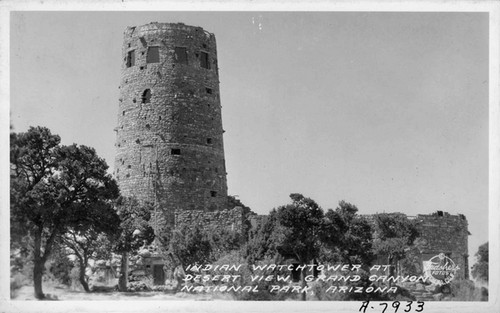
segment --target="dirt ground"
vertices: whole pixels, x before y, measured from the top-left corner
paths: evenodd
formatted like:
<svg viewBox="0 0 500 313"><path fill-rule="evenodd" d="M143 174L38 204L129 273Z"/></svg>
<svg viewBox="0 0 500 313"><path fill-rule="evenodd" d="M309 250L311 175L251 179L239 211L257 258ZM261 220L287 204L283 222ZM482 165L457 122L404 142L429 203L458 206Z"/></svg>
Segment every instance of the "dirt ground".
<svg viewBox="0 0 500 313"><path fill-rule="evenodd" d="M162 292L95 292L89 293L79 290L72 290L58 286L43 286L43 290L47 297L47 300L68 300L72 301L89 300L103 300L107 301L124 300L130 300L134 301L143 300L169 300L173 301L194 300L202 301L219 300L231 300L230 295L192 294L185 293L169 294ZM12 300L18 300L22 301L31 300L35 300L33 286L23 286L12 295Z"/></svg>

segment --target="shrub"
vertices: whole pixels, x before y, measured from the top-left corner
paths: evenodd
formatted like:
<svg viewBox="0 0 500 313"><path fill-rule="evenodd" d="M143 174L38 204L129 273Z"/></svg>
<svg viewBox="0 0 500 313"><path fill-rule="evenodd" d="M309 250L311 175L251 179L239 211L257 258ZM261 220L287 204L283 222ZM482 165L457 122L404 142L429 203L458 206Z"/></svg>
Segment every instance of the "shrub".
<svg viewBox="0 0 500 313"><path fill-rule="evenodd" d="M484 291L480 288L475 286L474 282L470 280L453 280L449 285L451 292L449 296L445 296L442 300L448 301L487 301L487 289L486 292L486 300L484 298Z"/></svg>

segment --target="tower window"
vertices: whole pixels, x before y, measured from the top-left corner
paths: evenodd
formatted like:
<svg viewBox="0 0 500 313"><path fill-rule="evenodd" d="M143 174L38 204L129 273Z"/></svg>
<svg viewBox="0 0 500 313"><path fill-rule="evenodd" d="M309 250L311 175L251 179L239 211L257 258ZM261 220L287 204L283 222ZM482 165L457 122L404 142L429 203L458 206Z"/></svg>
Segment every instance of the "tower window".
<svg viewBox="0 0 500 313"><path fill-rule="evenodd" d="M217 196L217 192L215 191L210 191L211 198L212 197L216 197Z"/></svg>
<svg viewBox="0 0 500 313"><path fill-rule="evenodd" d="M135 50L132 50L127 53L127 58L126 65L127 67L131 67L135 65Z"/></svg>
<svg viewBox="0 0 500 313"><path fill-rule="evenodd" d="M171 155L180 155L181 153L180 149L176 148L172 148L174 149L171 149Z"/></svg>
<svg viewBox="0 0 500 313"><path fill-rule="evenodd" d="M206 89L206 93L208 94L212 94L213 92L214 91L210 88L204 88Z"/></svg>
<svg viewBox="0 0 500 313"><path fill-rule="evenodd" d="M148 47L148 49L146 61L148 63L156 63L160 62L159 51L159 47Z"/></svg>
<svg viewBox="0 0 500 313"><path fill-rule="evenodd" d="M176 63L187 64L188 64L187 52L187 48L183 47L175 47L175 54L174 56Z"/></svg>
<svg viewBox="0 0 500 313"><path fill-rule="evenodd" d="M142 97L142 103L150 103L151 95L151 90L149 89L147 89L143 92Z"/></svg>
<svg viewBox="0 0 500 313"><path fill-rule="evenodd" d="M206 143L208 144L212 144L212 138L206 138Z"/></svg>
<svg viewBox="0 0 500 313"><path fill-rule="evenodd" d="M201 52L200 61L200 66L203 68L210 69L209 57L208 53L204 52Z"/></svg>

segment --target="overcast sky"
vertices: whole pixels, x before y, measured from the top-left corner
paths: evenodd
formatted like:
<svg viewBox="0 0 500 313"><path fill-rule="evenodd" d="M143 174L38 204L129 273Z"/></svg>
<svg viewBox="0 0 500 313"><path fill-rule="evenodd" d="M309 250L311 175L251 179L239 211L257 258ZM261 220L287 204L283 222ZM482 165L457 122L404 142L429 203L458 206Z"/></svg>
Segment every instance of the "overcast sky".
<svg viewBox="0 0 500 313"><path fill-rule="evenodd" d="M314 199L325 209L334 208L341 199L355 204L362 214L381 212L403 212L409 215L428 214L438 210L465 214L469 221L471 257L488 236L488 15L484 13L323 13L203 12L14 12L11 17L11 120L16 132L26 131L29 126L46 126L61 136L64 144L78 143L92 146L113 168L120 77L122 40L125 27L154 22L180 22L201 27L215 34L217 41L225 151L229 194L236 195L257 213L264 214L274 207L288 203L288 194L298 192Z"/></svg>

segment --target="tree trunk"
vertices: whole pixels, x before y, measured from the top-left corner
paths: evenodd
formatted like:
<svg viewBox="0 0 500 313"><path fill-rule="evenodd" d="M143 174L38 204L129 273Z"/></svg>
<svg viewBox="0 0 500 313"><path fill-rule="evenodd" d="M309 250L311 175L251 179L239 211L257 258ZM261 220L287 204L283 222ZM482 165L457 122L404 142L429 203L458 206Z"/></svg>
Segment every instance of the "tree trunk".
<svg viewBox="0 0 500 313"><path fill-rule="evenodd" d="M34 238L34 265L33 272L34 288L34 292L35 298L41 300L45 298L42 288L42 281L44 269L44 265L45 261L41 255L41 231L36 231Z"/></svg>
<svg viewBox="0 0 500 313"><path fill-rule="evenodd" d="M128 254L127 252L123 252L121 256L120 275L118 289L119 287L119 291L123 291L121 292L127 291L128 277Z"/></svg>
<svg viewBox="0 0 500 313"><path fill-rule="evenodd" d="M301 286L303 291L306 286L307 286L307 284L305 280L305 269L302 269L301 272ZM306 301L306 294L305 292L301 292L301 299L302 301Z"/></svg>
<svg viewBox="0 0 500 313"><path fill-rule="evenodd" d="M80 282L82 286L86 292L90 292L89 286L87 281L86 280L85 276L86 268L86 263L82 260L80 260L79 279Z"/></svg>
<svg viewBox="0 0 500 313"><path fill-rule="evenodd" d="M35 298L39 300L41 300L45 298L45 296L42 289L42 279L43 275L44 263L42 259L38 257L39 258L35 258L34 263L33 277L34 283L34 288Z"/></svg>
<svg viewBox="0 0 500 313"><path fill-rule="evenodd" d="M388 261L390 262L388 262L390 266L389 269L389 277L393 277L395 272L394 258L393 256L389 256ZM389 287L392 287L393 284L391 279L389 282Z"/></svg>

